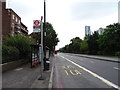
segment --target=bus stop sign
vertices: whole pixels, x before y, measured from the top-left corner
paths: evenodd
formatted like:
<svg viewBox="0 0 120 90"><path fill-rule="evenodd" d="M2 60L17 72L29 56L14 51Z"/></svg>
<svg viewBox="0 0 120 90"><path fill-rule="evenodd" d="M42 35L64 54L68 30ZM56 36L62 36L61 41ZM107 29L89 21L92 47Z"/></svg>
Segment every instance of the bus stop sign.
<svg viewBox="0 0 120 90"><path fill-rule="evenodd" d="M33 20L33 32L40 32L41 23L40 20Z"/></svg>

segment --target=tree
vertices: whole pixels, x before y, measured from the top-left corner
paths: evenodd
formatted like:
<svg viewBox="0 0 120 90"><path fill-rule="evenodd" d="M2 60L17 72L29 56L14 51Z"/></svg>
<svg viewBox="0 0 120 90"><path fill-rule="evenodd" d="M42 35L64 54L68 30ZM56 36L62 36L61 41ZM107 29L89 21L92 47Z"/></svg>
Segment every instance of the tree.
<svg viewBox="0 0 120 90"><path fill-rule="evenodd" d="M73 51L71 52L76 53L80 53L80 44L82 40L78 37L74 37L76 38L71 39L71 48Z"/></svg>
<svg viewBox="0 0 120 90"><path fill-rule="evenodd" d="M120 24L119 23L116 23L109 25L106 27L104 32L103 35L101 35L98 41L100 46L101 54L108 55L114 55L120 52Z"/></svg>
<svg viewBox="0 0 120 90"><path fill-rule="evenodd" d="M50 48L51 51L54 51L56 45L58 44L59 40L55 31L52 25L53 24L51 24L47 22L46 23L46 46ZM39 33L34 33L33 35L32 33L32 38L34 38L38 43L38 41L41 42L40 39L41 41L41 34Z"/></svg>
<svg viewBox="0 0 120 90"><path fill-rule="evenodd" d="M60 50L64 52L77 53L93 54L109 55L115 55L120 56L120 23L116 23L106 26L105 30L104 28L104 33L101 35L99 35L96 31L92 34L94 35L89 35L84 38L84 40L82 40L78 37L71 39L71 43L60 49Z"/></svg>
<svg viewBox="0 0 120 90"><path fill-rule="evenodd" d="M80 53L80 44L82 40L78 37L76 37L70 40L72 42L68 45L65 45L65 47L61 48L60 51L70 53Z"/></svg>
<svg viewBox="0 0 120 90"><path fill-rule="evenodd" d="M88 46L89 54L97 54L98 50L99 50L99 46L98 41L99 35L95 30L94 34L89 36L88 41L87 40Z"/></svg>
<svg viewBox="0 0 120 90"><path fill-rule="evenodd" d="M58 40L57 35L54 29L53 28L52 24L51 24L47 22L46 25L46 44L53 52L55 49L55 47L59 41L59 38Z"/></svg>
<svg viewBox="0 0 120 90"><path fill-rule="evenodd" d="M84 41L83 39L80 46L82 47L80 47L81 53L88 54L88 45L87 40L89 39L85 39Z"/></svg>
<svg viewBox="0 0 120 90"><path fill-rule="evenodd" d="M41 42L41 34L39 33L32 33L31 35L35 42L37 43Z"/></svg>

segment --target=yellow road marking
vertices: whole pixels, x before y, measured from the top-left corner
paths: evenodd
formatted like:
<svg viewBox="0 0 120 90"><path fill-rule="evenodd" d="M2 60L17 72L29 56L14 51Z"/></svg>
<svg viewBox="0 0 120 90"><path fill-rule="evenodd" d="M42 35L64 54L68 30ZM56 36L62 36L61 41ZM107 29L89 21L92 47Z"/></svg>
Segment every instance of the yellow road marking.
<svg viewBox="0 0 120 90"><path fill-rule="evenodd" d="M68 70L64 70L67 75L69 75L67 71Z"/></svg>
<svg viewBox="0 0 120 90"><path fill-rule="evenodd" d="M74 68L73 66L60 66L65 69Z"/></svg>
<svg viewBox="0 0 120 90"><path fill-rule="evenodd" d="M81 74L80 71L76 70L74 71L78 74Z"/></svg>
<svg viewBox="0 0 120 90"><path fill-rule="evenodd" d="M67 68L75 68L72 66L67 66Z"/></svg>
<svg viewBox="0 0 120 90"><path fill-rule="evenodd" d="M67 68L65 66L61 66L63 68Z"/></svg>
<svg viewBox="0 0 120 90"><path fill-rule="evenodd" d="M76 75L80 74L81 76L81 73L77 70L70 70L70 72L72 75Z"/></svg>

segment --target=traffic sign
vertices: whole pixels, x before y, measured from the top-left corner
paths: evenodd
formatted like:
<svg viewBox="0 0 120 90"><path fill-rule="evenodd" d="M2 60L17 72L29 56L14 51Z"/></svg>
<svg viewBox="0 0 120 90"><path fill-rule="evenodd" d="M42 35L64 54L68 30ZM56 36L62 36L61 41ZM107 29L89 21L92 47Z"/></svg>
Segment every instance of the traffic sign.
<svg viewBox="0 0 120 90"><path fill-rule="evenodd" d="M34 26L40 26L40 21L39 20L35 20L34 22Z"/></svg>
<svg viewBox="0 0 120 90"><path fill-rule="evenodd" d="M33 32L40 32L41 26L41 21L39 20L33 20Z"/></svg>

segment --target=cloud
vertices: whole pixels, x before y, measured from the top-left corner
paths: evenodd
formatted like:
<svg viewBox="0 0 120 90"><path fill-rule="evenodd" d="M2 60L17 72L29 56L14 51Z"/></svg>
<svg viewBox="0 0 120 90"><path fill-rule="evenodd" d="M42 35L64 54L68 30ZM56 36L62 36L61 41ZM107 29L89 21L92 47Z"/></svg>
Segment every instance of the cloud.
<svg viewBox="0 0 120 90"><path fill-rule="evenodd" d="M88 20L91 19L89 20L93 19L102 18L106 16L108 16L113 13L116 13L117 11L117 3L109 2L78 2L80 3L75 3L72 5L71 6L71 12L70 10L71 18L74 20Z"/></svg>
<svg viewBox="0 0 120 90"><path fill-rule="evenodd" d="M7 0L8 5L7 3L8 7L9 7L13 9L20 17L29 17L37 15L35 14L40 15L41 14L42 16L43 12L43 1L41 0L23 0L25 1L21 0Z"/></svg>

